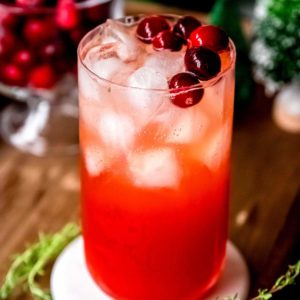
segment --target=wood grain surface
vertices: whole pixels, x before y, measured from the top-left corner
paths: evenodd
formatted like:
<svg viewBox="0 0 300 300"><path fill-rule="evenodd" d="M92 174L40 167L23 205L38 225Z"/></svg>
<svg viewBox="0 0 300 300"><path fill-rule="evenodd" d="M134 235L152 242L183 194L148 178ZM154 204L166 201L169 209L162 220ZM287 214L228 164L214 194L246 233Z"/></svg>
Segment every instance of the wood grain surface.
<svg viewBox="0 0 300 300"><path fill-rule="evenodd" d="M272 102L264 97L262 89L258 87L256 96L251 105L245 112L238 115L235 121L232 152L232 183L230 225L230 237L241 250L246 258L252 275L252 292L259 287L269 286L278 275L286 269L286 265L300 258L299 246L300 242L300 135L287 133L279 129L273 122L271 116ZM22 251L25 245L36 240L39 231L53 232L59 229L69 221L79 221L79 193L80 187L79 178L78 157L57 157L37 158L20 152L0 142L0 280L1 282L10 264L9 258L15 253ZM29 300L32 299L24 293L10 299ZM281 296L288 300L300 299L300 294L290 296ZM129 6L129 12L137 12L143 8ZM160 5L149 12L165 11Z"/></svg>

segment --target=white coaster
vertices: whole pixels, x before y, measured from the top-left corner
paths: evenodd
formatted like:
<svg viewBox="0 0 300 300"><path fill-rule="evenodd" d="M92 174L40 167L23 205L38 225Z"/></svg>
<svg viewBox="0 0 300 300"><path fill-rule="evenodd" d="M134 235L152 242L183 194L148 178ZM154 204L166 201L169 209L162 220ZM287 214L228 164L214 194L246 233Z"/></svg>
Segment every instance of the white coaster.
<svg viewBox="0 0 300 300"><path fill-rule="evenodd" d="M51 276L51 292L54 300L114 300L108 296L95 284L88 271L85 264L83 245L83 240L81 236L67 246L55 262ZM222 297L235 296L233 295L238 294L240 300L246 300L249 288L249 276L246 264L242 256L235 246L229 241L227 244L227 253L224 270L217 284L211 293L205 300L214 300L218 297L222 299Z"/></svg>

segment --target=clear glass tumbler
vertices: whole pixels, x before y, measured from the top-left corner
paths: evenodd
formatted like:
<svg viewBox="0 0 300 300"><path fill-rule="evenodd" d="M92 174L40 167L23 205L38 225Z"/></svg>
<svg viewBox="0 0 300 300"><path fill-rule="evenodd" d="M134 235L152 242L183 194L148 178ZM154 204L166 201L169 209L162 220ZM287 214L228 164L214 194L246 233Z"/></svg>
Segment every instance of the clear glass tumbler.
<svg viewBox="0 0 300 300"><path fill-rule="evenodd" d="M146 300L166 300L199 299L212 287L218 278L223 266L227 236L228 210L230 170L230 154L233 112L235 52L234 45L230 42L230 55L222 58L222 63L227 62L227 67L213 79L190 87L188 91L204 89L204 95L200 103L185 109L175 106L170 100L181 91L135 88L101 78L84 62L94 45L101 44L103 25L89 32L81 42L78 49L79 63L80 130L83 232L87 266L96 283L107 293L115 299ZM140 17L128 17L120 20L129 26L135 26ZM178 17L173 16L171 21Z"/></svg>

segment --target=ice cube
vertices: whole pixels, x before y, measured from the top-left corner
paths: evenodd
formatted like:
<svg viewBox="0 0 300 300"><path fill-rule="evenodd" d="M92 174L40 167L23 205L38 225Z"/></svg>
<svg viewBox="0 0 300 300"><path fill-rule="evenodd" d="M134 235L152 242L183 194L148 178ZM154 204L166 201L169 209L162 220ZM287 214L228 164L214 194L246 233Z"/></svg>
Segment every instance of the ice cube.
<svg viewBox="0 0 300 300"><path fill-rule="evenodd" d="M85 167L86 165L87 170L91 176L97 176L104 170L106 162L105 159L106 159L104 154L103 151L100 146L96 145L89 145L85 147L83 151L84 153Z"/></svg>
<svg viewBox="0 0 300 300"><path fill-rule="evenodd" d="M143 89L167 89L168 85L166 77L162 74L154 69L149 67L142 67L138 69L128 78L128 86Z"/></svg>
<svg viewBox="0 0 300 300"><path fill-rule="evenodd" d="M157 92L150 89L167 89L168 85L166 77L151 68L145 67L141 67L128 77L128 86L136 88L128 89L128 100L129 104L135 111L141 115L141 117L147 119L156 112L161 105L163 101L162 96L162 92Z"/></svg>
<svg viewBox="0 0 300 300"><path fill-rule="evenodd" d="M172 188L176 187L179 183L181 178L181 174L176 157L175 152L170 148L160 148L155 150L149 150L142 153L138 153L132 154L129 158L129 168L132 179L137 187L138 186L152 188Z"/></svg>
<svg viewBox="0 0 300 300"><path fill-rule="evenodd" d="M162 51L160 52L155 52L149 55L146 59L144 66L147 67L154 69L157 72L161 74L168 79L169 79L176 74L185 70L184 63L184 53L180 52Z"/></svg>
<svg viewBox="0 0 300 300"><path fill-rule="evenodd" d="M141 50L138 46L138 42L134 36L130 33L130 29L125 25L118 21L108 19L102 33L102 39L101 43L114 44L115 50L118 56L122 61L127 62L133 61L137 59L139 55Z"/></svg>
<svg viewBox="0 0 300 300"><path fill-rule="evenodd" d="M198 142L204 134L209 122L208 118L203 112L199 111L195 111L192 107L191 109L178 109L176 115L176 119L173 123L171 127L170 132L166 140L169 143L177 143L182 144L194 142Z"/></svg>
<svg viewBox="0 0 300 300"><path fill-rule="evenodd" d="M94 102L95 101L99 101L99 84L97 81L96 76L93 75L87 71L84 67L80 66L79 65L78 76L79 91L81 95L82 96L83 96L86 101L90 101Z"/></svg>
<svg viewBox="0 0 300 300"><path fill-rule="evenodd" d="M225 157L228 153L230 147L231 141L231 124L224 124L223 127L218 130L205 140L203 144L199 149L198 156L203 163L204 163L213 171L217 170Z"/></svg>
<svg viewBox="0 0 300 300"><path fill-rule="evenodd" d="M129 151L133 145L135 139L136 129L133 122L130 118L125 115L122 115L113 111L109 111L107 112L103 112L98 125L100 136L105 145L111 149L112 151L125 152Z"/></svg>
<svg viewBox="0 0 300 300"><path fill-rule="evenodd" d="M90 67L95 74L99 76L99 77L107 80L111 80L113 76L121 70L126 67L126 64L122 62L119 58L115 57L111 57L106 59L101 59L97 61L94 62Z"/></svg>

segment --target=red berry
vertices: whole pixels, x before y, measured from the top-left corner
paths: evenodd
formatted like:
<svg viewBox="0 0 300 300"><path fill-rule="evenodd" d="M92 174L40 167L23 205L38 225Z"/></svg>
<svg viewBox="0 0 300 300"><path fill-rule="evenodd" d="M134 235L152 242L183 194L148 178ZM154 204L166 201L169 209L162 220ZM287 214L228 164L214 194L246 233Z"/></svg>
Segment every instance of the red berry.
<svg viewBox="0 0 300 300"><path fill-rule="evenodd" d="M160 32L153 38L152 43L155 50L162 50L167 49L173 51L179 51L182 47L183 43L183 39L177 34L169 30L165 30Z"/></svg>
<svg viewBox="0 0 300 300"><path fill-rule="evenodd" d="M192 86L199 84L199 80L197 76L192 73L184 72L177 74L170 79L169 83L169 87L171 90L171 95L172 93L171 99L172 103L182 108L186 108L194 105L200 102L203 96L204 92L203 88L197 88Z"/></svg>
<svg viewBox="0 0 300 300"><path fill-rule="evenodd" d="M79 21L79 17L78 12L76 8L75 1L73 0L58 0L57 8L56 13L56 22L59 27L66 30L71 30L69 29L75 28Z"/></svg>
<svg viewBox="0 0 300 300"><path fill-rule="evenodd" d="M32 44L41 44L54 38L56 34L55 24L49 19L44 20L38 19L30 19L25 23L24 28L24 35L27 40L28 41Z"/></svg>
<svg viewBox="0 0 300 300"><path fill-rule="evenodd" d="M169 30L170 26L166 20L166 19L161 16L149 16L141 20L137 27L136 36L142 41L146 43L151 43L152 39L160 32L164 30Z"/></svg>
<svg viewBox="0 0 300 300"><path fill-rule="evenodd" d="M12 64L8 64L1 68L1 72L0 77L3 82L9 85L17 86L21 86L25 85L26 79L25 80L25 75L22 71L17 65Z"/></svg>
<svg viewBox="0 0 300 300"><path fill-rule="evenodd" d="M65 54L65 48L63 43L58 41L54 41L46 44L42 46L40 50L40 54L43 60L49 60L61 57L62 56Z"/></svg>
<svg viewBox="0 0 300 300"><path fill-rule="evenodd" d="M34 7L41 6L44 2L44 0L16 0L16 4L23 7Z"/></svg>
<svg viewBox="0 0 300 300"><path fill-rule="evenodd" d="M228 47L229 41L228 35L220 28L216 26L208 25L206 26L202 26L193 31L190 36L190 42L192 47L203 46L209 48L215 51L220 51L225 49Z"/></svg>
<svg viewBox="0 0 300 300"><path fill-rule="evenodd" d="M16 14L10 13L6 11L5 12L5 8L1 8L0 6L0 24L5 28L10 29L15 26L18 22L18 17Z"/></svg>
<svg viewBox="0 0 300 300"><path fill-rule="evenodd" d="M192 31L201 26L201 22L195 18L191 16L186 16L179 19L174 26L173 31L178 34L184 39L187 40L189 37Z"/></svg>
<svg viewBox="0 0 300 300"><path fill-rule="evenodd" d="M16 43L14 35L9 31L7 30L2 30L4 31L0 32L0 55L6 54L10 52L15 47L15 43Z"/></svg>
<svg viewBox="0 0 300 300"><path fill-rule="evenodd" d="M184 58L186 67L187 70L194 73L198 76L200 80L208 80L214 77L218 73L220 72L221 68L221 61L219 55L215 52L207 48L203 47L194 47L189 49L188 49L186 53Z"/></svg>
<svg viewBox="0 0 300 300"><path fill-rule="evenodd" d="M13 61L18 65L21 67L28 67L33 63L33 59L32 55L30 51L26 49L23 49L16 52L13 57Z"/></svg>
<svg viewBox="0 0 300 300"><path fill-rule="evenodd" d="M57 79L56 75L53 70L50 66L45 64L46 65L41 65L34 68L30 74L29 77L29 84L34 87L39 88L46 88L44 89L50 88L55 84Z"/></svg>

